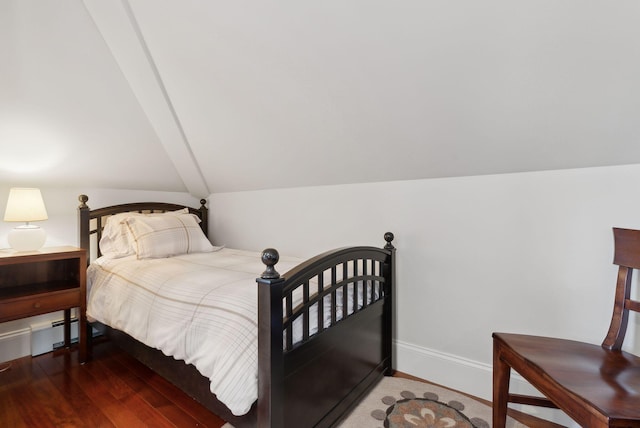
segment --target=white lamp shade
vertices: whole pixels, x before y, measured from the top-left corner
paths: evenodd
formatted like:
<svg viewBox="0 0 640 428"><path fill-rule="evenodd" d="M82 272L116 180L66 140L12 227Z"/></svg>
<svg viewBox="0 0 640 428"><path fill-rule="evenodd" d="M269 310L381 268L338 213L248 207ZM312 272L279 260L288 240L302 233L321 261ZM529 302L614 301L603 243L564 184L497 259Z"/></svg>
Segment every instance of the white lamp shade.
<svg viewBox="0 0 640 428"><path fill-rule="evenodd" d="M26 222L47 220L48 216L40 190L36 188L11 188L10 191L4 218L4 221L11 222Z"/></svg>
<svg viewBox="0 0 640 428"><path fill-rule="evenodd" d="M47 220L48 216L40 190L36 188L11 188L4 217L4 221L11 222L24 222L25 224L16 226L9 234L7 238L10 246L17 251L33 251L37 250L43 246L46 240L46 232L38 226L29 224L29 222Z"/></svg>

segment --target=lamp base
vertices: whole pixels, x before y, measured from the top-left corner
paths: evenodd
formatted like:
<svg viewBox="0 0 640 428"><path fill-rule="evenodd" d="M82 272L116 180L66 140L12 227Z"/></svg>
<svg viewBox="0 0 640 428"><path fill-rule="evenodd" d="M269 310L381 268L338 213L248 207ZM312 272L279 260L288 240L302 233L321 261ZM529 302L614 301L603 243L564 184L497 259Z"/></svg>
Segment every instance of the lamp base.
<svg viewBox="0 0 640 428"><path fill-rule="evenodd" d="M46 233L44 229L36 225L27 224L18 226L11 230L8 235L8 242L12 249L20 252L25 251L34 251L40 249L44 244L46 240Z"/></svg>

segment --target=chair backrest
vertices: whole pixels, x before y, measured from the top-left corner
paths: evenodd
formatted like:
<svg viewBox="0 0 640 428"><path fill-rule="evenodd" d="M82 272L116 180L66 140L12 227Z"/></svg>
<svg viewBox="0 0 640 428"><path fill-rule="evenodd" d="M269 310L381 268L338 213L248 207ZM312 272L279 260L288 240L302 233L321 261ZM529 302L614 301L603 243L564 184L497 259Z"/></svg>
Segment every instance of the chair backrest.
<svg viewBox="0 0 640 428"><path fill-rule="evenodd" d="M608 333L602 344L602 347L613 350L619 350L622 346L627 328L629 311L640 312L640 301L631 299L632 274L634 269L640 269L640 230L636 230L617 228L613 228L615 249L614 256L614 264L619 266L616 288L614 308L610 326Z"/></svg>

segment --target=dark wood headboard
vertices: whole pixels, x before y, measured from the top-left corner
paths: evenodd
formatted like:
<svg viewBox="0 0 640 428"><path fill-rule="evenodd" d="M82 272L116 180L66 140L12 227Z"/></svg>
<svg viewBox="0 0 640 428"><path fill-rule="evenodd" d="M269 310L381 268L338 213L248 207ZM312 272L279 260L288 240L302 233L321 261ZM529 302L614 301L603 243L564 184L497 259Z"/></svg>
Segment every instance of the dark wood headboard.
<svg viewBox="0 0 640 428"><path fill-rule="evenodd" d="M184 208L188 208L189 212L198 216L201 219L200 226L206 236L208 236L208 211L205 198L200 200L201 206L197 208L190 207L178 204L159 202L141 202L115 205L92 210L87 206L88 199L88 195L79 195L80 204L78 208L79 235L80 245L87 253L87 263L91 260L92 253L91 249L92 235L95 235L95 257L101 256L98 243L99 243L106 220L111 215L128 212L145 213L159 213L179 210Z"/></svg>

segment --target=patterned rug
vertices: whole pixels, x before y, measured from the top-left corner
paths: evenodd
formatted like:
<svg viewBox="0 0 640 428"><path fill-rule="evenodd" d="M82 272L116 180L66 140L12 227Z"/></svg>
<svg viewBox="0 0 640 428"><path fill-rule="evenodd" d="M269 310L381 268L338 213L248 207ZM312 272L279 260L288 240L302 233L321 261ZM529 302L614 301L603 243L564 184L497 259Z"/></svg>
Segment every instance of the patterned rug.
<svg viewBox="0 0 640 428"><path fill-rule="evenodd" d="M430 384L394 377L385 377L354 410L340 426L340 428L410 428L423 427L490 428L492 411L491 407L471 398L453 391ZM507 427L514 428L521 428L526 426L508 417Z"/></svg>
<svg viewBox="0 0 640 428"><path fill-rule="evenodd" d="M471 398L453 391L430 384L396 377L384 377L380 382L347 417L338 427L343 428L491 428L492 411L491 407ZM507 428L526 428L526 426L509 417L507 421ZM229 424L225 424L223 428L234 428Z"/></svg>

